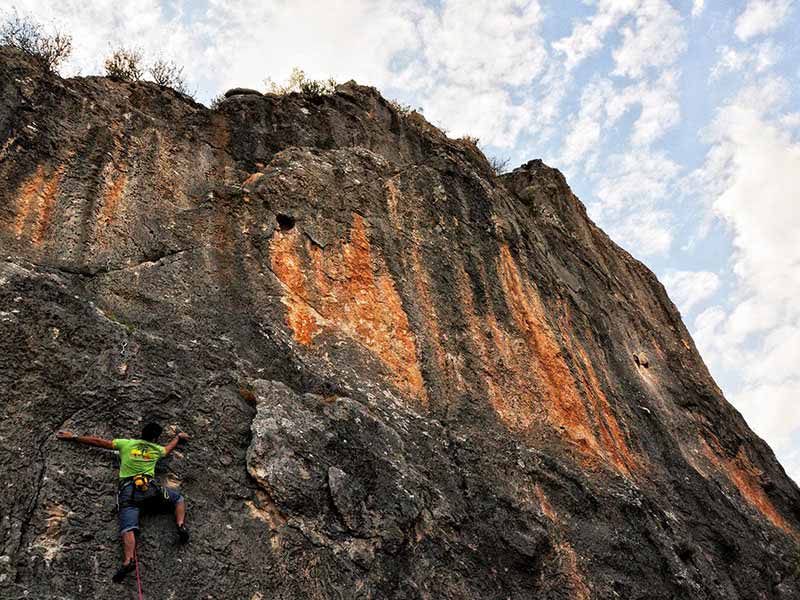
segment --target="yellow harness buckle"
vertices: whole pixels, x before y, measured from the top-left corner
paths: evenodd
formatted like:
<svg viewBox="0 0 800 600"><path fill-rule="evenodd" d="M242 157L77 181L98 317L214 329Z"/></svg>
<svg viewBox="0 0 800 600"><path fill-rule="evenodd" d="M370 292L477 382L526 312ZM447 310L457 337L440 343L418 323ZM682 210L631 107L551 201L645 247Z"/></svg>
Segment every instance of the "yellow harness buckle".
<svg viewBox="0 0 800 600"><path fill-rule="evenodd" d="M149 486L148 483L149 483L148 478L144 475L140 474L134 476L133 479L134 484L137 490L141 492L146 492Z"/></svg>

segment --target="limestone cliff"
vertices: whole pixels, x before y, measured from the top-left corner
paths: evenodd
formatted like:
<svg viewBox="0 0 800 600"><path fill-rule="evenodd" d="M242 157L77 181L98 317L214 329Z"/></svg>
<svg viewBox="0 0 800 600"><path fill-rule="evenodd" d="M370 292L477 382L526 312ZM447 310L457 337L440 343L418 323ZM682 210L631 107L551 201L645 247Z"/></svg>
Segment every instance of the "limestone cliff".
<svg viewBox="0 0 800 600"><path fill-rule="evenodd" d="M0 48L0 508L0 598L131 598L135 585L115 586L109 579L120 558L114 515L115 457L111 452L65 444L52 435L58 428L106 437L134 435L146 418L187 429L194 439L161 464L159 476L186 494L193 541L178 549L168 515L145 518L140 549L146 598L700 598L800 598L800 491L714 384L676 310L654 275L596 228L560 173L534 160L499 178L473 144L449 139L417 114L400 114L373 89L345 83L331 96L233 94L213 111L158 86L92 77L63 80L43 72L15 51Z"/></svg>

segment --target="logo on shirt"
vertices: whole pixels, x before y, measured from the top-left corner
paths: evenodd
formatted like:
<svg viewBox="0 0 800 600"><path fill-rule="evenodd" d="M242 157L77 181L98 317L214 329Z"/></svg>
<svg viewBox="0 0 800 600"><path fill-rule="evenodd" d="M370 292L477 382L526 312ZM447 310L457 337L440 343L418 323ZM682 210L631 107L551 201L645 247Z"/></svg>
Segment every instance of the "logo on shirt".
<svg viewBox="0 0 800 600"><path fill-rule="evenodd" d="M153 460L158 457L151 453L151 449L146 446L139 446L132 449L130 453L132 457L142 460Z"/></svg>

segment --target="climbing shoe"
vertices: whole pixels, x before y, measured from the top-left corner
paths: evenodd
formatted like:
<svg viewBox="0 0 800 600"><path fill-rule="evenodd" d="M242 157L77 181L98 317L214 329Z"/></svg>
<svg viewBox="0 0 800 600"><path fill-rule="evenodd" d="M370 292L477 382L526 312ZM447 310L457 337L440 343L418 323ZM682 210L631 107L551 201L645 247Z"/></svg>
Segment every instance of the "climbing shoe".
<svg viewBox="0 0 800 600"><path fill-rule="evenodd" d="M184 525L176 526L178 532L179 540L180 544L186 544L189 540L190 537L189 532L184 523Z"/></svg>
<svg viewBox="0 0 800 600"><path fill-rule="evenodd" d="M132 561L127 564L123 564L113 576L112 578L113 582L117 583L121 583L127 574L135 570L135 565L133 561Z"/></svg>

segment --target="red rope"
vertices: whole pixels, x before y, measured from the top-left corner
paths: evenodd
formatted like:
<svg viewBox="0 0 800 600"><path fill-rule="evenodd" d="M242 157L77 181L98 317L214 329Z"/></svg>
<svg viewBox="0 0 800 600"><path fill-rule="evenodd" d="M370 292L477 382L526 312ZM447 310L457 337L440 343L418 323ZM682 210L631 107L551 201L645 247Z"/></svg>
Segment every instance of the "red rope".
<svg viewBox="0 0 800 600"><path fill-rule="evenodd" d="M136 575L138 592L139 600L143 600L142 586L141 583L139 567L138 560L138 553L137 549L138 545L137 541L137 546L134 550L134 559L136 570Z"/></svg>

